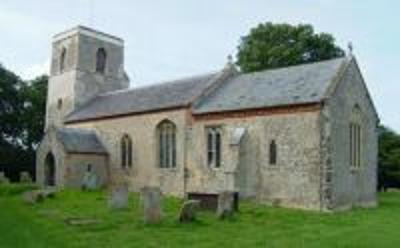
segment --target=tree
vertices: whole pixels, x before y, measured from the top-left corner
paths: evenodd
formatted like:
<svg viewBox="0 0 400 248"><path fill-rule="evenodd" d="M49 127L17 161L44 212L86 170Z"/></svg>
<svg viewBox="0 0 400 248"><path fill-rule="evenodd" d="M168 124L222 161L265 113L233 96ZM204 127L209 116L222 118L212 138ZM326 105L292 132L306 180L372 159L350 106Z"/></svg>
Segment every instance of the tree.
<svg viewBox="0 0 400 248"><path fill-rule="evenodd" d="M23 143L27 148L31 150L35 150L43 135L44 126L45 122L46 96L47 90L48 76L44 75L36 78L28 82L21 92L24 100L23 105L22 115L23 121L23 129L25 134L26 134L23 138Z"/></svg>
<svg viewBox="0 0 400 248"><path fill-rule="evenodd" d="M0 170L7 170L10 177L14 179L18 178L18 172L22 170L34 171L35 155L35 150L43 134L47 87L47 76L42 76L30 81L26 82L10 71L0 65L0 166L4 166Z"/></svg>
<svg viewBox="0 0 400 248"><path fill-rule="evenodd" d="M15 156L18 152L21 144L19 138L22 132L21 124L22 108L20 91L23 86L24 88L24 82L16 75L0 65L0 159L1 163L10 163L16 160Z"/></svg>
<svg viewBox="0 0 400 248"><path fill-rule="evenodd" d="M250 33L246 36L242 37L238 48L237 59L237 65L245 72L250 72L274 68L283 67L300 64L325 60L344 56L345 54L343 50L335 44L335 40L332 35L325 33L316 34L312 26L303 24L295 26L287 24L275 24L268 22L264 24L260 24L256 27L250 30Z"/></svg>
<svg viewBox="0 0 400 248"><path fill-rule="evenodd" d="M379 188L384 190L389 187L395 187L400 188L400 135L388 128L384 126L379 126L379 154L378 158L379 170Z"/></svg>

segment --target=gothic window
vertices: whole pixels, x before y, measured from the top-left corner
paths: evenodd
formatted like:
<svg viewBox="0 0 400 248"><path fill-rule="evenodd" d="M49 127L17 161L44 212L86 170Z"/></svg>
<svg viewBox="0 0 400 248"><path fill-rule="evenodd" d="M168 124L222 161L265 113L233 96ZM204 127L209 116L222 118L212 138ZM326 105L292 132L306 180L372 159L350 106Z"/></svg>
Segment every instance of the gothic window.
<svg viewBox="0 0 400 248"><path fill-rule="evenodd" d="M63 72L65 68L66 60L66 52L67 52L66 48L62 48L60 56L59 67L60 65L60 72Z"/></svg>
<svg viewBox="0 0 400 248"><path fill-rule="evenodd" d="M167 120L160 123L157 128L158 138L158 146L159 146L158 150L159 154L158 153L159 167L162 168L172 168L176 167L176 128L175 124Z"/></svg>
<svg viewBox="0 0 400 248"><path fill-rule="evenodd" d="M360 168L362 163L362 124L362 116L361 111L358 105L356 105L353 109L352 115L349 127L349 143L350 151L349 149L350 157L350 163L351 167L356 168Z"/></svg>
<svg viewBox="0 0 400 248"><path fill-rule="evenodd" d="M60 110L61 110L62 106L63 103L61 98L59 98L57 102L57 109Z"/></svg>
<svg viewBox="0 0 400 248"><path fill-rule="evenodd" d="M96 72L103 73L105 72L107 56L106 51L104 48L100 48L97 50L96 59Z"/></svg>
<svg viewBox="0 0 400 248"><path fill-rule="evenodd" d="M272 165L276 165L277 161L277 146L275 140L272 140L269 145L269 164Z"/></svg>
<svg viewBox="0 0 400 248"><path fill-rule="evenodd" d="M123 168L132 167L132 142L131 138L127 135L124 135L121 140L121 165Z"/></svg>
<svg viewBox="0 0 400 248"><path fill-rule="evenodd" d="M208 128L207 129L207 160L208 166L216 168L219 168L221 165L221 129L218 127L210 127Z"/></svg>

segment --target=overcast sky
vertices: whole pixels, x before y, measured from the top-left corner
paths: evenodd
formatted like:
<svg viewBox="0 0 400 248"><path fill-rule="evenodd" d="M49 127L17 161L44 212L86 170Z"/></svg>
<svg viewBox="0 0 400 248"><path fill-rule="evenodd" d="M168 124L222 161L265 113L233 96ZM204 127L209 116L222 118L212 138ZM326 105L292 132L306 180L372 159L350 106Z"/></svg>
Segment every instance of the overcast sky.
<svg viewBox="0 0 400 248"><path fill-rule="evenodd" d="M68 28L82 24L119 36L125 40L126 52L125 67L131 79L132 87L217 70L223 67L229 54L234 55L241 36L245 35L250 28L261 22L287 22L292 24L307 23L313 24L317 32L329 32L335 36L339 45L345 48L350 40L353 44L355 53L383 123L400 132L400 86L399 82L400 60L400 13L400 1L396 0L379 1L375 0L275 0L188 0L148 1L64 0L0 0L0 63L27 79L48 71L49 64L51 36Z"/></svg>

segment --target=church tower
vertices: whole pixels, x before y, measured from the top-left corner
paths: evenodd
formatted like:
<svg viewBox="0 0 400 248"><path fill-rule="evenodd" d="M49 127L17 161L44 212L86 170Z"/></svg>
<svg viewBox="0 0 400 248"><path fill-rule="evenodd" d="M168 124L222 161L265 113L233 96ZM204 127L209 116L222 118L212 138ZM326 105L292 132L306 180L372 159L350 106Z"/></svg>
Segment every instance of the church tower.
<svg viewBox="0 0 400 248"><path fill-rule="evenodd" d="M124 70L124 44L123 40L117 37L107 34L83 26L79 26L58 34L53 37L52 46L52 55L47 99L46 120L46 129L52 126L58 127L63 126L64 117L100 94L117 90L125 89L129 87L129 80Z"/></svg>

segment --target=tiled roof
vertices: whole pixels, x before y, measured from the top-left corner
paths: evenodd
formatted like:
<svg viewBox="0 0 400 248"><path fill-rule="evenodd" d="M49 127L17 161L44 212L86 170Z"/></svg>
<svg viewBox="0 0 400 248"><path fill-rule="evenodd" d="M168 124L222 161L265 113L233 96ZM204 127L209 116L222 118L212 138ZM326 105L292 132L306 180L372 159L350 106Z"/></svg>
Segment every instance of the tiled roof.
<svg viewBox="0 0 400 248"><path fill-rule="evenodd" d="M99 140L95 132L88 130L84 129L70 128L58 128L56 132L57 137L63 145L67 153L86 153L103 154L107 154L107 151Z"/></svg>
<svg viewBox="0 0 400 248"><path fill-rule="evenodd" d="M227 111L238 110L301 104L319 102L322 100L344 61L345 57L322 62L271 70L267 70L259 72L244 74L238 76L230 79L210 95L204 98L194 107L194 114Z"/></svg>
<svg viewBox="0 0 400 248"><path fill-rule="evenodd" d="M213 73L134 89L113 92L98 96L84 106L67 116L66 121L71 122L123 115L170 109L178 107L186 107L193 103L193 113L198 114L259 108L320 102L323 98L332 82L348 58L340 58L320 62L243 74L238 73L233 76L224 78L222 82L218 82L218 77L223 71L219 73Z"/></svg>
<svg viewBox="0 0 400 248"><path fill-rule="evenodd" d="M217 74L217 73L210 74L187 78L150 86L133 89L114 92L98 96L91 101L86 105L66 117L66 121L76 121L101 117L111 116L129 113L138 113L157 110L169 109L177 107L187 106L193 99L195 97L201 94L210 84L212 80Z"/></svg>

